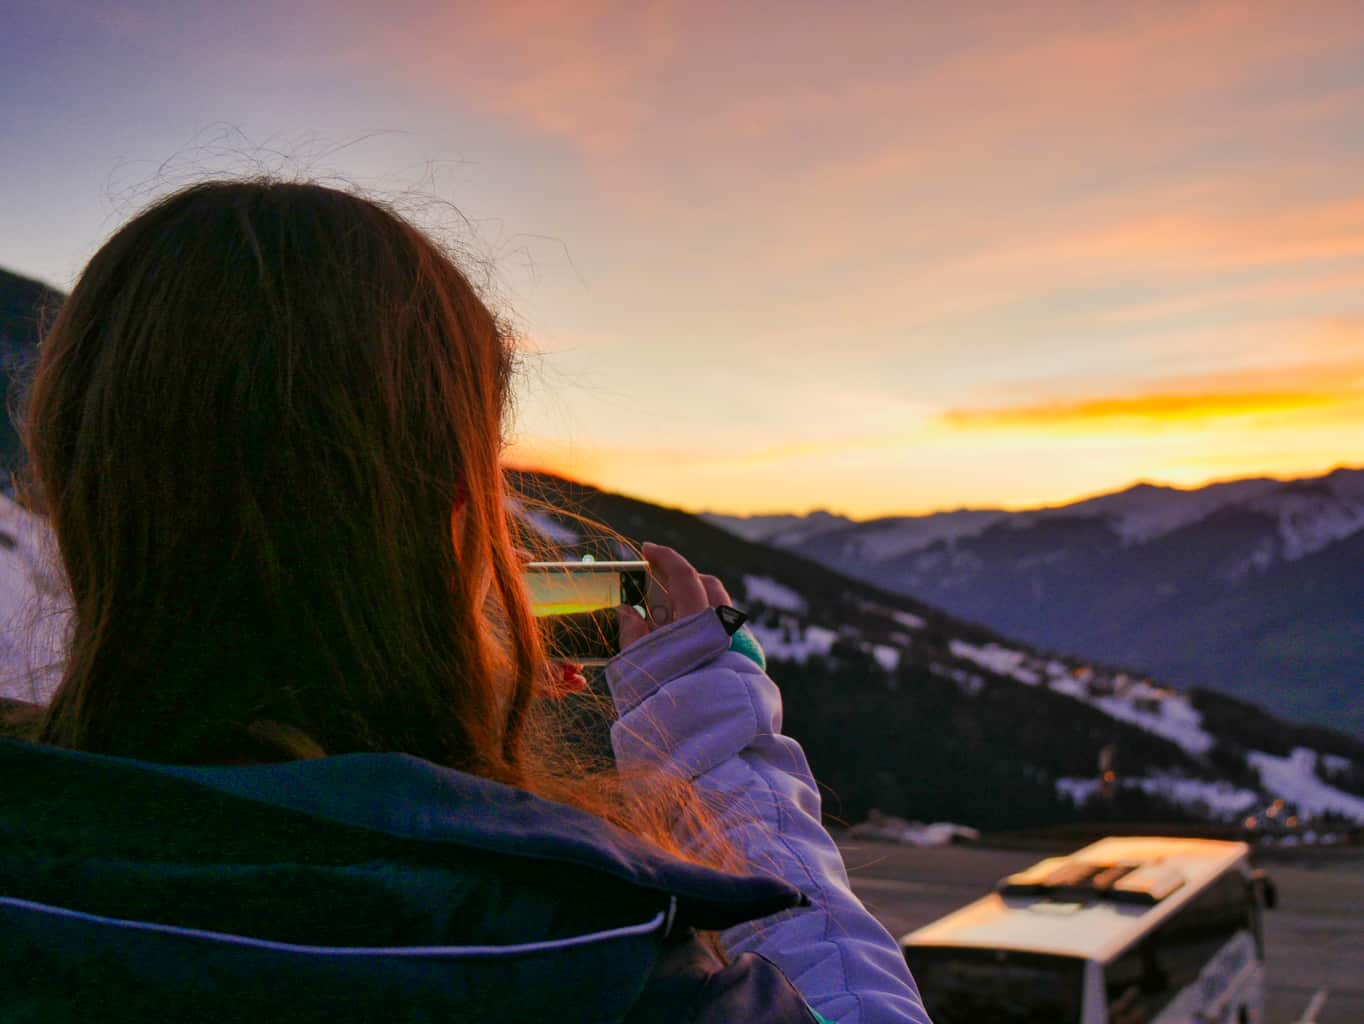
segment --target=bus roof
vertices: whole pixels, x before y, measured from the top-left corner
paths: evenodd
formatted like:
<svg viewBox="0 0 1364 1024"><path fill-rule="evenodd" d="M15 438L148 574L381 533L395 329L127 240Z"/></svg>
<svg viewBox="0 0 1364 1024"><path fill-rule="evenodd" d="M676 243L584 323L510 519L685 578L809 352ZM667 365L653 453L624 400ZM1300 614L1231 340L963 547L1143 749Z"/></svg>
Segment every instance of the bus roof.
<svg viewBox="0 0 1364 1024"><path fill-rule="evenodd" d="M1159 877L1154 900L1142 905L1096 891L1078 899L1073 885L1061 897L1043 892L1026 895L993 893L901 938L904 946L955 946L1013 950L1084 958L1106 962L1195 897L1205 885L1248 856L1249 848L1241 842L1159 837L1115 837L1102 840L1062 858L1050 858L1009 879L1030 883L1049 876L1085 877L1094 867L1131 866L1131 876Z"/></svg>

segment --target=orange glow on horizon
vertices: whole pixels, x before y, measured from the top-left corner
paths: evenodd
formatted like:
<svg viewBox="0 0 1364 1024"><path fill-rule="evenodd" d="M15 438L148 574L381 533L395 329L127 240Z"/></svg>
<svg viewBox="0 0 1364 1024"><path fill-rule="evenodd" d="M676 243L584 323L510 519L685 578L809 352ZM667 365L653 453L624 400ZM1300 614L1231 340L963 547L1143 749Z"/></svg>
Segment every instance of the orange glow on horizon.
<svg viewBox="0 0 1364 1024"><path fill-rule="evenodd" d="M862 520L894 515L924 515L966 508L991 508L1016 511L1071 504L1126 489L1139 483L1189 490L1237 479L1263 477L1284 480L1322 476L1338 469L1364 470L1364 459L1358 451L1333 458L1311 453L1287 453L1273 457L1248 455L1202 456L1145 467L1120 475L1097 476L1093 483L1059 487L1044 479L1034 489L1003 493L995 489L962 493L933 480L917 488L904 488L898 501L883 483L861 491L852 488L811 486L783 500L763 477L749 484L743 479L726 478L719 482L703 473L678 475L641 472L639 452L617 463L602 455L582 460L545 458L523 459L510 452L504 462L509 468L542 472L667 507L741 515L806 514L820 509ZM1003 450L996 456L1002 464L1008 460Z"/></svg>
<svg viewBox="0 0 1364 1024"><path fill-rule="evenodd" d="M739 444L719 444L703 433L686 444L649 445L646 441L562 441L538 432L522 436L505 454L508 466L531 467L672 507L751 514L829 509L857 518L923 514L958 508L1027 509L1067 504L1145 482L1186 489L1246 477L1298 478L1364 463L1364 422L1364 362L1349 359L1220 371L1154 380L1133 394L1091 394L1016 405L986 404L935 409L912 402L897 416L884 409L859 421L840 420L841 432L815 416L801 424L802 434L774 444L768 435L739 435ZM1305 334L1303 349L1327 357L1348 353L1360 325L1348 322Z"/></svg>
<svg viewBox="0 0 1364 1024"><path fill-rule="evenodd" d="M1354 391L1267 391L1236 394L1160 394L1045 403L1012 408L947 411L942 418L950 426L961 429L1058 429L1081 432L1101 432L1107 429L1166 429L1197 426L1208 421L1332 408L1360 403L1364 396Z"/></svg>

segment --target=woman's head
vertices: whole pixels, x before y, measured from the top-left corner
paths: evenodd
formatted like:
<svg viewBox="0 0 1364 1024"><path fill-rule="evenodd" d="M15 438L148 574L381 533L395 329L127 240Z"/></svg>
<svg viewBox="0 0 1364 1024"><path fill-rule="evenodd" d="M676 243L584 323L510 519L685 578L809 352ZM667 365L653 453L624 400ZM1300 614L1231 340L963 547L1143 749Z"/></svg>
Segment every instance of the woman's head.
<svg viewBox="0 0 1364 1024"><path fill-rule="evenodd" d="M26 421L37 503L49 512L71 585L74 617L69 663L45 724L44 739L87 749L169 760L213 760L244 756L255 735L305 734L327 751L401 750L515 782L526 711L544 667L541 645L522 594L499 461L513 355L506 335L458 267L424 235L381 204L317 185L247 181L198 184L158 202L121 229L92 259L43 343Z"/></svg>

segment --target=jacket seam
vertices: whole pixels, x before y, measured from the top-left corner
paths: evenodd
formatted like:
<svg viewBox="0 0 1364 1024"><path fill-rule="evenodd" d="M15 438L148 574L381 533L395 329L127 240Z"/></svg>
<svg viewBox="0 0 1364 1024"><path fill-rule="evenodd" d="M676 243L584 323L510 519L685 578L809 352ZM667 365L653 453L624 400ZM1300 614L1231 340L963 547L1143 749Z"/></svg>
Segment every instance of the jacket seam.
<svg viewBox="0 0 1364 1024"><path fill-rule="evenodd" d="M232 933L101 915L10 897L0 897L0 909L9 907L24 911L108 926L125 930L298 955L351 957L486 958L531 955L650 934L658 931L669 918L669 910L661 910L650 920L636 924L554 940L494 946L396 946L388 947L322 946L275 941Z"/></svg>
<svg viewBox="0 0 1364 1024"><path fill-rule="evenodd" d="M761 781L776 809L779 841L800 867L814 889L814 893L806 895L821 897L816 906L823 917L822 942L832 944L838 955L843 993L851 997L857 1006L858 1019L862 1019L864 1006L860 994L853 991L849 983L849 974L846 952L841 943L832 942L830 938L833 916L824 901L825 889L819 882L816 874L795 846L786 839L787 831L786 812L782 801L770 781L740 756L748 771ZM756 673L741 673L736 669L730 669L743 686L756 722L761 721L753 689L744 675L762 675L765 679L767 674L761 670ZM765 732L761 734L775 736L779 733ZM754 737L760 735L755 724ZM823 822L817 822L821 830Z"/></svg>

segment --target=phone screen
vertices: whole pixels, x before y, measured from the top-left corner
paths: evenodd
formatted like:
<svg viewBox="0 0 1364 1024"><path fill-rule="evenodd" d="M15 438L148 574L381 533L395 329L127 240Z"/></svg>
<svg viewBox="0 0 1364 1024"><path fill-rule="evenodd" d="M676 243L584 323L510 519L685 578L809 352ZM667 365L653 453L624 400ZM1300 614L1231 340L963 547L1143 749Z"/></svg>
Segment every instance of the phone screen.
<svg viewBox="0 0 1364 1024"><path fill-rule="evenodd" d="M619 574L614 572L583 573L571 569L562 571L546 571L527 573L527 582L531 592L533 612L537 617L571 614L598 610L622 604L622 588Z"/></svg>
<svg viewBox="0 0 1364 1024"><path fill-rule="evenodd" d="M543 621L551 656L587 665L602 664L619 653L619 632L616 614L617 606L642 604L646 590L648 565L642 562L531 563L525 567L524 577L531 599L533 613Z"/></svg>

